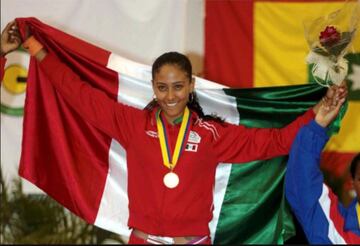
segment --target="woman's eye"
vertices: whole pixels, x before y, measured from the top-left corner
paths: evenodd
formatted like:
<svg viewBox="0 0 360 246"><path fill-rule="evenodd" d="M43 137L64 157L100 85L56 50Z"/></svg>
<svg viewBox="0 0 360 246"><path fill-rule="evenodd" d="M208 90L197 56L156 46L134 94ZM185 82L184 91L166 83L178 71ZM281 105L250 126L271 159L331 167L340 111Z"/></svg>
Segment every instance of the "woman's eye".
<svg viewBox="0 0 360 246"><path fill-rule="evenodd" d="M158 86L158 90L161 91L165 91L166 89L166 87L164 86Z"/></svg>
<svg viewBox="0 0 360 246"><path fill-rule="evenodd" d="M181 90L183 87L183 85L175 85L175 89L177 90Z"/></svg>

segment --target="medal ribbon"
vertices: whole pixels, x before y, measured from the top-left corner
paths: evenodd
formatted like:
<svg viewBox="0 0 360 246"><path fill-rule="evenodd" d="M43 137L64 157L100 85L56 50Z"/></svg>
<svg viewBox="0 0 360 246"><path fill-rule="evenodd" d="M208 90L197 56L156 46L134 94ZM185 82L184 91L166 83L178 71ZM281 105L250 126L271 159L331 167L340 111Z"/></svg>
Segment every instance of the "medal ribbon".
<svg viewBox="0 0 360 246"><path fill-rule="evenodd" d="M158 111L156 117L158 133L162 156L164 164L167 167L171 170L175 167L182 151L183 144L189 128L190 116L190 112L188 108L186 106L184 113L183 118L179 132L177 138L175 147L174 152L171 159L171 155L170 151L171 149L168 140L165 127L160 115L161 110Z"/></svg>
<svg viewBox="0 0 360 246"><path fill-rule="evenodd" d="M357 202L356 209L358 221L359 227L360 229L360 207L359 202Z"/></svg>

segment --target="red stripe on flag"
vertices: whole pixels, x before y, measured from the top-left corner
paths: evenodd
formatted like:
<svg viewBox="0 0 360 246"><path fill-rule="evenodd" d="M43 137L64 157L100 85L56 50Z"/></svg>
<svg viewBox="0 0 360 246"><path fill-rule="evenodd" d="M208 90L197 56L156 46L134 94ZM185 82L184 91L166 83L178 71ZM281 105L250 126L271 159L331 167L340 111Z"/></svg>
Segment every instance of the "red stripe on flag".
<svg viewBox="0 0 360 246"><path fill-rule="evenodd" d="M27 83L22 146L19 174L33 183L67 208L90 223L94 223L99 207L105 185L108 169L109 150L112 139L108 136L90 124L76 112L71 106L54 88L36 60L32 58L30 65ZM49 52L55 54L82 79L95 87L100 88L116 101L118 86L118 74L106 68L109 52L101 49L46 25L33 18L16 19L22 33L26 26L30 26L32 33L46 48Z"/></svg>
<svg viewBox="0 0 360 246"><path fill-rule="evenodd" d="M207 79L233 87L253 87L253 0L243 1L211 1L209 0L205 2L206 17L205 20L205 59L204 72Z"/></svg>

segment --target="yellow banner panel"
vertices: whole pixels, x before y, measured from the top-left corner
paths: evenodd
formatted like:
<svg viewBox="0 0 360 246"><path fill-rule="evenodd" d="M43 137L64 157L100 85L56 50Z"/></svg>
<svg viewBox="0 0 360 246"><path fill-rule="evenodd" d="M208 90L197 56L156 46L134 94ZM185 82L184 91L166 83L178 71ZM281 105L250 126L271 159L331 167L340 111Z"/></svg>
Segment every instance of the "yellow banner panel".
<svg viewBox="0 0 360 246"><path fill-rule="evenodd" d="M348 109L344 118L341 124L341 128L339 134L332 137L331 138L325 147L325 151L351 152L360 152L360 101L350 101Z"/></svg>
<svg viewBox="0 0 360 246"><path fill-rule="evenodd" d="M303 23L305 20L314 19L326 15L343 7L344 2L256 2L254 9L254 87L271 86L290 85L303 84L308 82L308 76L307 65L305 61L309 48L305 37Z"/></svg>

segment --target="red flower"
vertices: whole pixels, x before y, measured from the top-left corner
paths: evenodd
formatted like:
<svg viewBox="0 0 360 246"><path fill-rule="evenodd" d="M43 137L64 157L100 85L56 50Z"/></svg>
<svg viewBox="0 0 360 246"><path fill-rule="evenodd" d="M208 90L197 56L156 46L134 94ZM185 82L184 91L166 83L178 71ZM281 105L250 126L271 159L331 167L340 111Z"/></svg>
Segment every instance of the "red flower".
<svg viewBox="0 0 360 246"><path fill-rule="evenodd" d="M335 27L331 26L327 26L324 31L321 32L319 37L320 43L322 46L326 47L330 47L337 43L340 39L340 33L337 31Z"/></svg>

